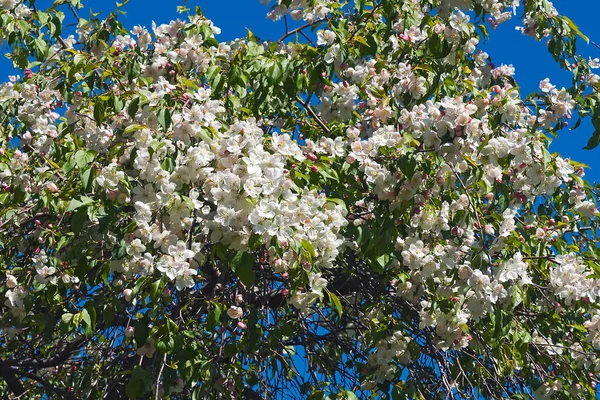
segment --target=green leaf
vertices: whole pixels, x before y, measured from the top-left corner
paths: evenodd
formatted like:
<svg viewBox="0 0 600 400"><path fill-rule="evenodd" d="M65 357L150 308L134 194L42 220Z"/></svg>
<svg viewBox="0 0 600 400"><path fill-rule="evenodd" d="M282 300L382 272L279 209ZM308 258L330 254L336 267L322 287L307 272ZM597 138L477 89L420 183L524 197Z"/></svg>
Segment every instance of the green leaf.
<svg viewBox="0 0 600 400"><path fill-rule="evenodd" d="M61 237L56 246L56 251L60 251L72 238L72 234L68 234Z"/></svg>
<svg viewBox="0 0 600 400"><path fill-rule="evenodd" d="M253 267L255 259L253 255L249 253L245 252L238 252L231 262L231 266L234 271L236 275L245 286L249 287L253 285L256 278L256 274Z"/></svg>
<svg viewBox="0 0 600 400"><path fill-rule="evenodd" d="M589 44L589 38L583 34L577 26L572 20L565 16L561 16L558 18L561 18L568 23L569 27L588 44Z"/></svg>
<svg viewBox="0 0 600 400"><path fill-rule="evenodd" d="M152 283L151 288L150 298L153 303L157 303L160 298L161 298L163 290L166 284L166 283L163 279L159 279Z"/></svg>
<svg viewBox="0 0 600 400"><path fill-rule="evenodd" d="M135 60L135 61L128 63L126 70L126 75L129 83L130 83L136 78L140 76L141 70L141 65L139 61Z"/></svg>
<svg viewBox="0 0 600 400"><path fill-rule="evenodd" d="M87 212L86 208L80 207L72 214L71 219L71 230L76 234L80 233L82 231L84 224L87 219Z"/></svg>
<svg viewBox="0 0 600 400"><path fill-rule="evenodd" d="M190 80L186 78L181 78L181 81L185 86L190 88L194 90L198 90L199 89L198 84L194 81Z"/></svg>
<svg viewBox="0 0 600 400"><path fill-rule="evenodd" d="M88 168L84 170L81 173L80 178L81 176L82 187L86 192L90 190L91 189L91 185L92 179L91 180L92 172L92 168Z"/></svg>
<svg viewBox="0 0 600 400"><path fill-rule="evenodd" d="M119 113L124 107L124 101L123 101L117 96L113 95L112 97L112 101L115 112Z"/></svg>
<svg viewBox="0 0 600 400"><path fill-rule="evenodd" d="M408 156L400 159L399 166L402 173L410 180L413 176L416 170L417 164L416 160L412 157Z"/></svg>
<svg viewBox="0 0 600 400"><path fill-rule="evenodd" d="M97 125L101 125L105 118L106 105L104 101L99 97L97 97L94 106L93 116L94 114L94 119Z"/></svg>
<svg viewBox="0 0 600 400"><path fill-rule="evenodd" d="M171 119L171 115L170 111L164 108L162 108L158 113L157 117L158 121L162 128L164 132L167 132L170 126L172 121Z"/></svg>
<svg viewBox="0 0 600 400"><path fill-rule="evenodd" d="M307 400L324 400L325 398L325 392L321 390L317 390L313 392L307 398Z"/></svg>
<svg viewBox="0 0 600 400"><path fill-rule="evenodd" d="M312 260L312 258L316 257L316 253L314 247L311 243L306 240L302 240L301 244L302 246L310 256Z"/></svg>
<svg viewBox="0 0 600 400"><path fill-rule="evenodd" d="M328 292L329 298L335 309L336 309L339 316L341 318L343 314L343 309L340 301L337 295L329 291Z"/></svg>
<svg viewBox="0 0 600 400"><path fill-rule="evenodd" d="M39 11L37 13L39 24L40 22L40 26L43 26L48 22L49 18L49 14L45 12Z"/></svg>
<svg viewBox="0 0 600 400"><path fill-rule="evenodd" d="M213 332L218 323L219 323L222 311L222 305L218 303L212 303L214 307L209 313L208 317L207 318L206 327L207 331L212 332Z"/></svg>
<svg viewBox="0 0 600 400"><path fill-rule="evenodd" d="M95 309L91 307L86 307L81 312L82 319L84 323L84 331L85 335L89 338L89 337L93 336L94 332L95 324L95 318L96 314Z"/></svg>
<svg viewBox="0 0 600 400"><path fill-rule="evenodd" d="M74 155L73 158L76 164L80 169L85 167L94 160L96 156L96 152L92 150L86 150L80 149L82 150L78 150Z"/></svg>
<svg viewBox="0 0 600 400"><path fill-rule="evenodd" d="M344 200L337 198L332 198L328 197L327 200L327 201L332 202L340 206L347 211L348 209Z"/></svg>
<svg viewBox="0 0 600 400"><path fill-rule="evenodd" d="M481 24L477 26L480 30L482 34L484 39L485 39L489 36L486 25Z"/></svg>
<svg viewBox="0 0 600 400"><path fill-rule="evenodd" d="M64 313L63 315L62 313L61 319L64 323L68 324L69 323L73 320L73 316L75 316L71 313Z"/></svg>
<svg viewBox="0 0 600 400"><path fill-rule="evenodd" d="M126 127L123 132L124 135L127 135L133 132L141 130L147 127L137 124L133 124Z"/></svg>
<svg viewBox="0 0 600 400"><path fill-rule="evenodd" d="M128 397L133 398L142 397L147 390L147 387L151 387L151 377L149 372L145 369L136 364L133 370L131 376L126 388L126 393Z"/></svg>
<svg viewBox="0 0 600 400"><path fill-rule="evenodd" d="M212 65L212 66L208 68L205 74L206 77L209 83L210 84L221 70L221 67L217 65Z"/></svg>
<svg viewBox="0 0 600 400"><path fill-rule="evenodd" d="M132 99L128 107L128 109L127 111L129 116L133 119L134 119L137 112L140 106L140 98L138 97L134 97L136 98Z"/></svg>
<svg viewBox="0 0 600 400"><path fill-rule="evenodd" d="M353 391L345 390L340 393L344 396L343 397L342 399L347 400L357 400L357 398Z"/></svg>
<svg viewBox="0 0 600 400"><path fill-rule="evenodd" d="M390 260L390 256L387 254L380 255L382 256L377 257L375 266L374 270L377 272L381 273L384 271Z"/></svg>
<svg viewBox="0 0 600 400"><path fill-rule="evenodd" d="M67 175L73 170L75 166L75 162L70 159L68 160L70 161L65 162L62 167L63 172L66 176Z"/></svg>
<svg viewBox="0 0 600 400"><path fill-rule="evenodd" d="M86 337L92 336L90 335L89 335L91 324L92 324L90 315L86 309L83 309L81 312L81 318L85 324L84 330L85 330Z"/></svg>
<svg viewBox="0 0 600 400"><path fill-rule="evenodd" d="M141 347L144 346L147 340L150 330L147 318L142 319L137 321L135 325L134 334L134 339L137 347Z"/></svg>
<svg viewBox="0 0 600 400"><path fill-rule="evenodd" d="M600 131L596 131L591 135L593 136L589 139L587 144L583 149L587 150L591 150L597 147L600 142Z"/></svg>
<svg viewBox="0 0 600 400"><path fill-rule="evenodd" d="M271 82L278 82L281 78L283 74L282 68L280 63L276 61L273 63L269 69L269 78Z"/></svg>
<svg viewBox="0 0 600 400"><path fill-rule="evenodd" d="M71 200L71 201L67 209L68 213L69 212L73 211L81 207L89 205L94 203L94 199L91 198L86 196L82 196L78 199L80 200L75 199Z"/></svg>
<svg viewBox="0 0 600 400"><path fill-rule="evenodd" d="M339 177L337 176L337 172L333 169L329 167L324 164L318 163L317 165L319 168L318 173L322 176L327 180L332 180L338 182L339 182Z"/></svg>
<svg viewBox="0 0 600 400"><path fill-rule="evenodd" d="M431 35L429 42L429 49L433 55L437 58L444 58L450 53L452 49L452 45L447 41L438 35Z"/></svg>
<svg viewBox="0 0 600 400"><path fill-rule="evenodd" d="M512 306L513 310L515 308L523 302L523 293L522 289L515 285L515 286L512 287L512 298L513 302Z"/></svg>
<svg viewBox="0 0 600 400"><path fill-rule="evenodd" d="M83 53L78 53L74 56L73 60L73 64L74 66L78 66L80 63L86 59L86 55Z"/></svg>

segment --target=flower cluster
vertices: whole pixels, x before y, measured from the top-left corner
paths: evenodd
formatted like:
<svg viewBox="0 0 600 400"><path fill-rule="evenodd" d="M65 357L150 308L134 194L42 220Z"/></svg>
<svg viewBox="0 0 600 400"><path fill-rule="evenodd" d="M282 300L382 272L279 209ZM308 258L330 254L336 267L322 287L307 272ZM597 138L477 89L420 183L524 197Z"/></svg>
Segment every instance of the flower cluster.
<svg viewBox="0 0 600 400"><path fill-rule="evenodd" d="M578 370L596 367L600 338L597 274L594 270L598 192L583 180L584 166L548 151L548 137L563 128L577 111L591 114L596 93L598 60L578 59L574 88L558 89L547 78L539 83L540 92L522 100L512 65L493 65L479 44L488 31L473 22L483 13L492 27L514 16L519 1L495 0L356 2L355 19L342 4L331 0L276 0L268 16L276 20L288 15L306 23L298 28L308 41L285 43L292 30L278 43L261 42L253 35L224 44L214 38L221 30L201 15L128 31L117 23L78 19L77 38L53 39L43 48L44 34L54 38L64 14L42 14L14 1L0 1L0 37L18 48L17 35L40 61L0 86L0 246L4 304L2 340L16 353L23 328L28 346L43 332L58 331L76 343L115 331L127 339L111 341L120 355L147 358L163 352L169 369L154 379L177 382L160 388L163 394L182 392L181 375L190 381L215 378L215 386L239 395L255 377L221 360L234 354L244 366L280 353L290 377L295 356L294 345L326 346L330 354L353 353L343 361L361 373L358 385L365 391L389 390L389 383L405 379L406 371L422 377L427 363L438 362L440 375L463 361L476 359L487 374L534 376L547 383L533 389L542 396L552 396L575 384L561 365L566 356ZM526 3L523 33L552 41L574 32L547 0ZM150 375L140 378L143 361L132 371L129 392L144 385ZM439 393L469 386L467 375L457 376ZM545 366L528 364L539 353L552 359L552 380ZM20 37L30 17L41 34ZM112 362L113 349L104 349L97 363ZM520 384L499 379L496 390ZM335 364L321 371L336 378ZM524 390L537 383L523 380Z"/></svg>

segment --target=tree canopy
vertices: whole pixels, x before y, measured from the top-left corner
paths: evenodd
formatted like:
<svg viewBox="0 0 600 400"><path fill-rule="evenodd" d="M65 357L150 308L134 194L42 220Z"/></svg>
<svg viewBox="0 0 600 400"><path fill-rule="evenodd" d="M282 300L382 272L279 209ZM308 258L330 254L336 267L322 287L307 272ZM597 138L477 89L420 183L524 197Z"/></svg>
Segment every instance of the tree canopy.
<svg viewBox="0 0 600 400"><path fill-rule="evenodd" d="M552 137L590 117L595 128L587 147L591 150L600 143L600 60L579 57L576 45L589 41L569 18L559 15L549 0L325 0L262 0L271 19L283 21L281 39L266 41L252 34L225 44L216 40L220 30L197 9L180 6L181 19L149 28L122 26L120 4L107 18L85 13L80 0L57 0L48 10L37 9L34 0L1 0L0 38L19 73L0 86L0 396L13 398L117 399L121 398L276 399L595 398L600 362L600 252L597 246L598 189L583 179L586 166L547 150ZM536 94L521 94L511 65L494 65L480 46L484 40L497 40L491 29L511 18L520 18L524 40L543 40L559 65L573 74L572 86L562 89L543 79Z"/></svg>

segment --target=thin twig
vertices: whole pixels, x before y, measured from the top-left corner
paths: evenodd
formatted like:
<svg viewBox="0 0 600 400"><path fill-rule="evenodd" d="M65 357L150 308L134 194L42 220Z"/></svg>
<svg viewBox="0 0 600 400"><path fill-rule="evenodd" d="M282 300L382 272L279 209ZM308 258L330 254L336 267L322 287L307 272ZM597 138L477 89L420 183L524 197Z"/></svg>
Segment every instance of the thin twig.
<svg viewBox="0 0 600 400"><path fill-rule="evenodd" d="M488 251L487 244L483 236L484 232L484 227L481 222L477 209L472 199L467 190L466 186L458 173L453 166L446 159L442 154L442 157L457 179L458 180L466 195L470 206L474 213L481 233L482 239L482 243L489 261L491 261L491 257L489 256Z"/></svg>
<svg viewBox="0 0 600 400"><path fill-rule="evenodd" d="M330 133L330 130L325 124L316 114L312 109L309 104L305 102L299 97L297 97L296 100L298 102L306 109L309 114L318 124L326 133Z"/></svg>
<svg viewBox="0 0 600 400"><path fill-rule="evenodd" d="M322 19L309 23L308 23L292 30L287 32L280 38L279 38L277 42L280 43L288 37L307 28L318 24L319 23L325 21Z"/></svg>
<svg viewBox="0 0 600 400"><path fill-rule="evenodd" d="M167 358L167 354L165 352L163 359L157 378L155 386L155 400L158 400L159 398L159 391L160 379L164 369L164 367L166 363Z"/></svg>

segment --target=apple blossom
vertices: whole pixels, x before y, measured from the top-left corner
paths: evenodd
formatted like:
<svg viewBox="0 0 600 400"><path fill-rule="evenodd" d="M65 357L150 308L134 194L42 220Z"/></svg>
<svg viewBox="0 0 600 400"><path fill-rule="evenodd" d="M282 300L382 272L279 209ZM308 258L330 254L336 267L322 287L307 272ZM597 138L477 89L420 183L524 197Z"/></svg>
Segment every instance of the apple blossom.
<svg viewBox="0 0 600 400"><path fill-rule="evenodd" d="M0 341L0 391L6 395L59 396L69 384L80 398L148 398L162 395L178 398L256 398L286 387L284 395L295 398L409 396L479 398L527 395L591 398L599 367L600 327L598 312L597 189L582 179L586 166L548 151L549 139L580 115L598 119L597 60L577 56L573 42L582 34L546 0L400 1L262 0L271 7L268 16L286 29L281 40L263 41L249 31L247 37L220 43L215 36L221 30L199 12L180 7L181 19L125 29L115 12L107 19L77 17L78 2L58 3L44 12L32 2L0 1L0 34L19 73L0 85L0 271L3 275ZM493 65L481 44L495 37L487 31L518 15L521 33L548 43L548 50L573 77L573 86L563 88L544 78L537 92L526 98L517 85L515 68L509 64ZM47 367L70 363L80 369L37 378ZM600 133L594 132L587 147L597 147ZM73 24L73 37L58 29ZM290 30L289 19L304 21Z"/></svg>

